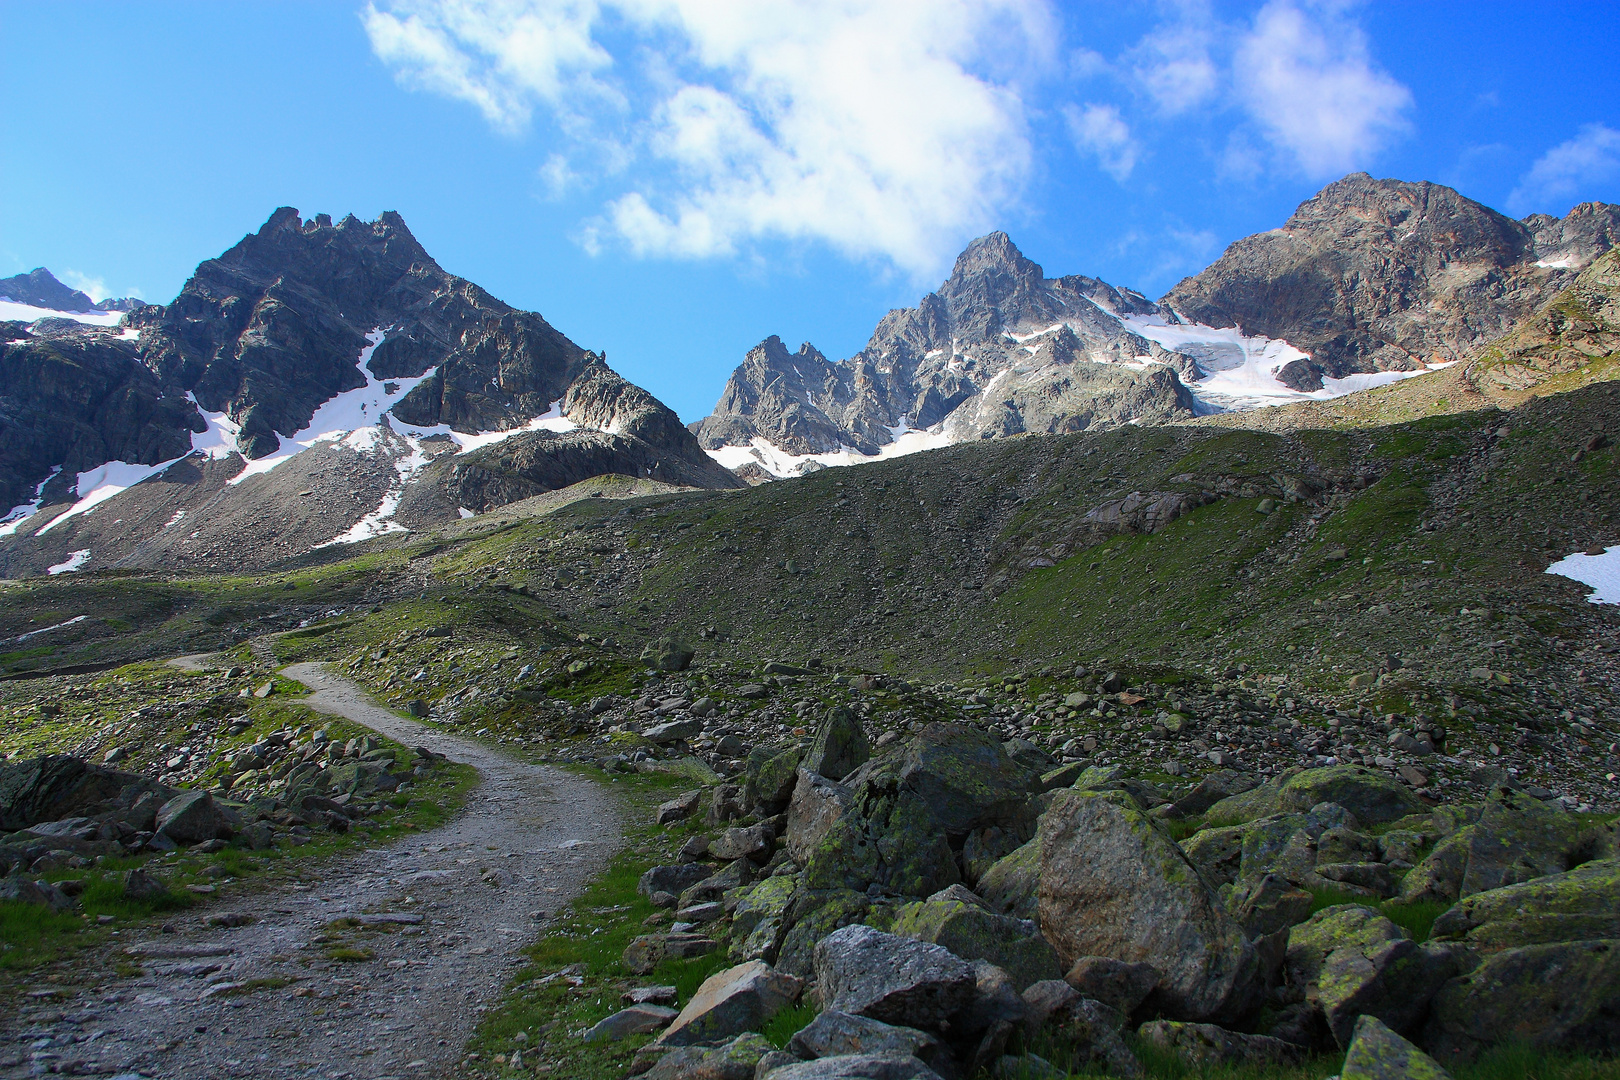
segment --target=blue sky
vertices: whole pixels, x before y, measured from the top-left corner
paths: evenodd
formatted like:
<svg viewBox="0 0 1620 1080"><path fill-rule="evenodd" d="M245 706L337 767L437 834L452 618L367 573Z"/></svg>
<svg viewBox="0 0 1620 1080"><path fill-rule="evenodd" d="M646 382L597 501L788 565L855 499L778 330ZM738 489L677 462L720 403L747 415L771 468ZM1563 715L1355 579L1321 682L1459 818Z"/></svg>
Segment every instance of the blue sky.
<svg viewBox="0 0 1620 1080"><path fill-rule="evenodd" d="M1347 170L1445 183L1508 214L1562 213L1579 200L1620 201L1620 73L1611 60L1620 20L1614 4L1272 2L1268 3L1061 4L1030 0L827 0L815 4L680 0L382 0L354 3L0 3L0 276L42 265L98 293L170 300L194 266L256 228L276 206L365 217L395 208L441 265L544 317L692 420L706 414L742 353L769 334L813 342L835 360L860 349L880 315L937 285L968 238L1001 227L1051 275L1085 272L1156 296L1242 235L1279 225L1297 203Z"/></svg>

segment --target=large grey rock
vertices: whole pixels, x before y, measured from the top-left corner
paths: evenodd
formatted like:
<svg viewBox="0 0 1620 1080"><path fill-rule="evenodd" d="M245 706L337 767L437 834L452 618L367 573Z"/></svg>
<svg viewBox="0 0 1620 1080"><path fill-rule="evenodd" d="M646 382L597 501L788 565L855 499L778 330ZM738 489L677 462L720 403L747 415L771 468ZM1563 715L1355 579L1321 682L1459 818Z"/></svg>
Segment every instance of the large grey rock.
<svg viewBox="0 0 1620 1080"><path fill-rule="evenodd" d="M798 886L798 880L794 875L770 876L754 885L737 902L732 912L730 959L737 963L759 959L775 963L786 930L785 917Z"/></svg>
<svg viewBox="0 0 1620 1080"><path fill-rule="evenodd" d="M209 793L202 791L185 791L173 797L158 809L155 820L155 831L181 844L200 843L215 839L228 839L233 832L226 816Z"/></svg>
<svg viewBox="0 0 1620 1080"><path fill-rule="evenodd" d="M662 723L649 728L642 733L644 737L660 746L667 746L680 741L693 738L703 730L702 721L694 719L683 719Z"/></svg>
<svg viewBox="0 0 1620 1080"><path fill-rule="evenodd" d="M1262 988L1258 956L1240 926L1230 917L1167 832L1123 792L1062 792L1040 821L1039 927L1068 964L1082 956L1100 956L1151 964L1162 976L1154 998L1167 1014L1197 1020L1232 1019L1247 1013Z"/></svg>
<svg viewBox="0 0 1620 1080"><path fill-rule="evenodd" d="M68 912L76 906L76 902L48 881L13 874L0 879L0 901L9 901L42 906L56 912Z"/></svg>
<svg viewBox="0 0 1620 1080"><path fill-rule="evenodd" d="M972 966L939 946L907 939L860 925L851 925L835 931L817 943L814 950L814 972L824 1008L866 1016L883 1022L930 1031L940 1031L950 1019L973 1001L976 983Z"/></svg>
<svg viewBox="0 0 1620 1080"><path fill-rule="evenodd" d="M1431 1057L1393 1031L1374 1016L1364 1015L1357 1020L1353 1036L1340 1073L1341 1080L1450 1080L1449 1074Z"/></svg>
<svg viewBox="0 0 1620 1080"><path fill-rule="evenodd" d="M870 747L859 718L847 708L835 705L828 712L818 728L810 749L801 764L801 768L834 781L841 780L867 761L871 755Z"/></svg>
<svg viewBox="0 0 1620 1080"><path fill-rule="evenodd" d="M1038 890L1040 874L1040 846L1038 840L1032 840L996 862L984 873L977 884L977 890L990 908L1002 914L1024 919L1035 919L1038 915Z"/></svg>
<svg viewBox="0 0 1620 1080"><path fill-rule="evenodd" d="M686 932L645 934L632 940L626 947L621 958L625 968L633 974L643 975L652 972L664 959L688 959L709 954L716 949L718 943L704 935Z"/></svg>
<svg viewBox="0 0 1620 1080"><path fill-rule="evenodd" d="M1244 825L1232 825L1202 829L1181 842L1183 852L1209 886L1216 888L1234 883L1240 870L1243 847Z"/></svg>
<svg viewBox="0 0 1620 1080"><path fill-rule="evenodd" d="M1128 962L1102 956L1083 956L1076 959L1064 976L1065 984L1070 986L1082 997L1101 1002L1127 1018L1145 1001L1161 981L1161 973L1150 964Z"/></svg>
<svg viewBox="0 0 1620 1080"><path fill-rule="evenodd" d="M845 1055L914 1056L933 1067L950 1067L950 1051L936 1036L917 1029L887 1024L866 1017L829 1009L821 1013L808 1025L792 1036L789 1048L801 1058L812 1059Z"/></svg>
<svg viewBox="0 0 1620 1080"><path fill-rule="evenodd" d="M1282 876L1268 873L1259 879L1236 888L1226 900L1227 908L1252 938L1276 933L1303 922L1310 915L1314 900L1312 894L1295 886Z"/></svg>
<svg viewBox="0 0 1620 1080"><path fill-rule="evenodd" d="M938 1074L917 1058L911 1056L854 1054L829 1057L780 1067L767 1073L765 1080L941 1080Z"/></svg>
<svg viewBox="0 0 1620 1080"><path fill-rule="evenodd" d="M1620 858L1590 862L1571 871L1468 896L1441 915L1433 924L1432 935L1435 941L1464 943L1477 952L1488 954L1522 946L1595 939L1620 939Z"/></svg>
<svg viewBox="0 0 1620 1080"><path fill-rule="evenodd" d="M144 796L160 794L160 802L175 796L178 792L140 776L101 767L68 755L49 755L0 764L0 833L21 830L38 824L78 817L102 818L133 807ZM143 824L130 822L142 830Z"/></svg>
<svg viewBox="0 0 1620 1080"><path fill-rule="evenodd" d="M682 864L654 867L645 872L638 881L637 892L645 897L661 892L678 895L688 888L710 877L714 872L713 865L701 863Z"/></svg>
<svg viewBox="0 0 1620 1080"><path fill-rule="evenodd" d="M811 978L814 970L814 949L818 942L836 930L865 920L871 909L871 901L865 893L851 890L801 888L794 893L781 923L788 930L782 936L776 961L778 969L803 978Z"/></svg>
<svg viewBox="0 0 1620 1080"><path fill-rule="evenodd" d="M774 839L773 831L769 825L763 823L752 826L728 828L710 841L708 854L713 858L728 862L746 858L762 863L769 856Z"/></svg>
<svg viewBox="0 0 1620 1080"><path fill-rule="evenodd" d="M897 935L941 945L965 960L985 960L1005 970L1018 990L1041 980L1056 978L1062 973L1056 953L1041 935L1035 922L992 913L981 902L964 900L948 890L924 900L901 906L890 929Z"/></svg>
<svg viewBox="0 0 1620 1080"><path fill-rule="evenodd" d="M1448 982L1435 996L1421 1042L1443 1062L1466 1061L1494 1046L1517 1044L1542 1053L1612 1055L1620 1051L1620 939L1602 939L1510 948L1489 956L1471 972Z"/></svg>
<svg viewBox="0 0 1620 1080"><path fill-rule="evenodd" d="M1587 861L1614 857L1613 832L1583 819L1552 811L1523 793L1503 789L1485 803L1479 820L1438 841L1433 851L1409 872L1401 885L1402 902L1436 901L1449 902L1483 892L1563 872Z"/></svg>
<svg viewBox="0 0 1620 1080"><path fill-rule="evenodd" d="M797 865L804 866L824 839L850 810L854 802L853 793L847 788L818 774L800 769L789 806L786 830L786 842L789 856Z"/></svg>
<svg viewBox="0 0 1620 1080"><path fill-rule="evenodd" d="M701 986L658 1040L663 1045L676 1046L715 1041L758 1029L779 1011L795 1003L803 987L801 980L776 971L763 961L755 960L711 975Z"/></svg>
<svg viewBox="0 0 1620 1080"><path fill-rule="evenodd" d="M753 1080L760 1063L775 1051L772 1045L759 1033L747 1032L717 1046L695 1045L675 1048L664 1054L644 1076L645 1080Z"/></svg>
<svg viewBox="0 0 1620 1080"><path fill-rule="evenodd" d="M1084 997L1066 982L1054 980L1031 985L1022 995L1026 1005L1025 1030L1030 1036L1037 1036L1047 1028L1067 1047L1069 1067L1077 1069L1100 1066L1113 1076L1127 1078L1141 1075L1141 1065L1120 1035L1126 1018L1116 1010L1094 999Z"/></svg>
<svg viewBox="0 0 1620 1080"><path fill-rule="evenodd" d="M1272 1037L1234 1032L1215 1025L1158 1020L1142 1024L1137 1033L1143 1041L1173 1053L1191 1068L1200 1070L1212 1067L1253 1066L1271 1066L1296 1063L1305 1056L1302 1048Z"/></svg>
<svg viewBox="0 0 1620 1080"><path fill-rule="evenodd" d="M778 813L787 806L792 796L798 773L798 766L803 756L803 751L797 744L758 746L749 753L745 767L745 802L771 814Z"/></svg>
<svg viewBox="0 0 1620 1080"><path fill-rule="evenodd" d="M1253 789L1258 786L1258 782L1252 775L1224 769L1219 769L1204 776L1192 790L1172 803L1176 815L1180 817L1194 817L1203 814L1220 801Z"/></svg>
<svg viewBox="0 0 1620 1080"><path fill-rule="evenodd" d="M583 1041L615 1041L637 1034L644 1034L660 1030L670 1024L678 1015L675 1009L649 1003L638 1003L612 1014L586 1030L582 1036Z"/></svg>
<svg viewBox="0 0 1620 1080"><path fill-rule="evenodd" d="M1345 905L1322 910L1291 931L1286 959L1289 984L1303 989L1307 999L1317 1003L1340 1047L1349 1045L1358 1015L1373 1015L1401 1033L1414 1031L1426 1014L1430 1000L1441 986L1458 971L1458 959L1447 946L1412 942L1404 930L1372 909L1356 905Z"/></svg>

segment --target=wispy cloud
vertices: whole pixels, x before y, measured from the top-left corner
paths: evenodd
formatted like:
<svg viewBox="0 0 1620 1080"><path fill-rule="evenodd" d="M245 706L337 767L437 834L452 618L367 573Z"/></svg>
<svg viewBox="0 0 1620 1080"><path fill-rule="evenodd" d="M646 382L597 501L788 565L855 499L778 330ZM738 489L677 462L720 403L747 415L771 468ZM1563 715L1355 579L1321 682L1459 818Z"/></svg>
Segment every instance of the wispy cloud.
<svg viewBox="0 0 1620 1080"><path fill-rule="evenodd" d="M62 272L60 280L70 287L88 295L92 301L98 302L112 295L103 278L90 276L67 268Z"/></svg>
<svg viewBox="0 0 1620 1080"><path fill-rule="evenodd" d="M1330 178L1362 166L1393 141L1410 130L1411 91L1371 61L1366 36L1343 4L1319 3L1303 7L1288 0L1274 0L1262 7L1249 30L1238 41L1232 74L1238 97L1265 137L1309 177Z"/></svg>
<svg viewBox="0 0 1620 1080"><path fill-rule="evenodd" d="M587 247L619 244L643 255L693 257L731 254L761 239L823 242L852 257L880 259L922 279L938 273L965 235L992 225L1021 192L1034 160L1021 79L1058 59L1054 17L1045 0L849 0L762 5L726 0L402 0L367 7L362 17L375 52L406 85L470 103L500 132L522 133L539 110L556 123L563 141L539 175L556 192L590 171L573 160L629 152L641 166L613 177L619 188L581 235Z"/></svg>
<svg viewBox="0 0 1620 1080"><path fill-rule="evenodd" d="M1577 136L1550 149L1524 174L1508 198L1509 206L1516 212L1535 210L1565 210L1569 202L1580 198L1585 188L1620 177L1620 132L1601 123L1584 125Z"/></svg>
<svg viewBox="0 0 1620 1080"><path fill-rule="evenodd" d="M1164 115L1178 115L1210 102L1218 92L1222 78L1211 48L1218 39L1218 30L1206 8L1201 3L1180 6L1175 20L1161 25L1148 33L1126 55L1128 70L1135 85L1149 96Z"/></svg>
<svg viewBox="0 0 1620 1080"><path fill-rule="evenodd" d="M1116 106L1091 103L1082 107L1066 106L1064 113L1073 141L1081 151L1095 156L1101 168L1119 182L1124 182L1134 169L1140 152L1140 148Z"/></svg>

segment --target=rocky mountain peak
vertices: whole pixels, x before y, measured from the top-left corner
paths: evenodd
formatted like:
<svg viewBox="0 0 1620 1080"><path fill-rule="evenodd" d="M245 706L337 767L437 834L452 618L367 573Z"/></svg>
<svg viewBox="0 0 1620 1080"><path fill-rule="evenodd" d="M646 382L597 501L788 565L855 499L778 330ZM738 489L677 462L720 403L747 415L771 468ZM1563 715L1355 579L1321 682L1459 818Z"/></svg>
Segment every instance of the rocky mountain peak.
<svg viewBox="0 0 1620 1080"><path fill-rule="evenodd" d="M86 312L95 310L95 304L87 294L70 288L61 282L46 268L38 267L28 273L0 279L0 297L19 303L61 311Z"/></svg>

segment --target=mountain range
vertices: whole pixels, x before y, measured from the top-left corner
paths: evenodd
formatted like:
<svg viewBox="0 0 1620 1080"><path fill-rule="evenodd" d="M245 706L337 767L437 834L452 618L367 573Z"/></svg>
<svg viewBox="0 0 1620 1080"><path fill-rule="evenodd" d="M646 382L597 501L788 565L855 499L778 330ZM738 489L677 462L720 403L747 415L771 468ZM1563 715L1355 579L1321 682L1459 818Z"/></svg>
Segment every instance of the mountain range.
<svg viewBox="0 0 1620 1080"><path fill-rule="evenodd" d="M958 259L949 278L914 308L890 311L858 354L834 364L807 342L794 354L775 336L755 347L731 376L713 413L693 428L709 452L754 478L791 475L824 465L977 439L1029 433L1058 433L1189 418L1200 413L1335 396L1404 378L1461 359L1522 321L1620 237L1620 207L1588 202L1560 219L1535 214L1518 222L1440 185L1376 179L1358 172L1330 185L1299 207L1282 227L1236 241L1211 267L1182 281L1157 301L1087 276L1048 277L1001 232L973 241Z"/></svg>
<svg viewBox="0 0 1620 1080"><path fill-rule="evenodd" d="M281 209L225 254L202 263L171 304L89 300L42 268L1 282L0 400L0 550L0 575L15 577L115 567L216 569L267 564L467 517L596 477L622 475L685 488L728 488L968 441L1183 421L1212 413L1343 396L1481 355L1498 340L1563 341L1567 327L1546 327L1548 305L1620 237L1620 207L1583 203L1561 219L1536 214L1517 222L1441 186L1351 175L1326 187L1278 228L1236 241L1215 263L1158 299L1081 274L1050 278L1000 231L969 243L940 289L883 317L860 353L834 363L808 342L793 352L775 335L753 348L728 380L712 415L685 428L670 409L533 313L517 310L440 267L392 211L371 222ZM1493 378L1534 382L1564 362L1538 353L1530 363L1500 362Z"/></svg>

